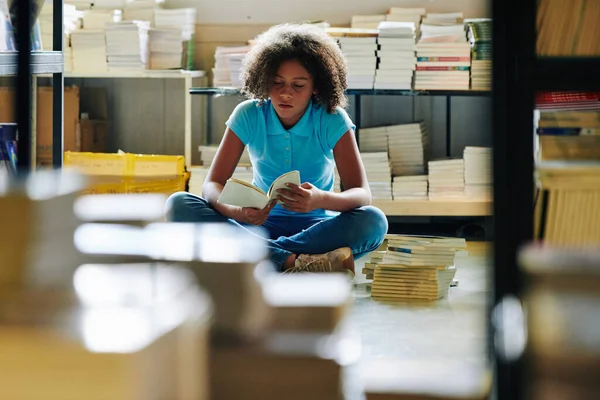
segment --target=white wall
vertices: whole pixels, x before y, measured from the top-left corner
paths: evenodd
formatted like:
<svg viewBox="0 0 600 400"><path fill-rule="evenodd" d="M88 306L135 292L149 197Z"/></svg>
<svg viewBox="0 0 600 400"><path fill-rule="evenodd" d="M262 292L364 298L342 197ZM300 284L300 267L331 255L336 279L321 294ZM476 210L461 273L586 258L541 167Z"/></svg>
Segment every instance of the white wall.
<svg viewBox="0 0 600 400"><path fill-rule="evenodd" d="M462 11L466 17L490 17L490 1L486 0L166 0L165 4L167 8L192 7L198 8L197 23L202 24L272 24L289 21L326 19L333 25L344 25L350 23L352 15L377 14L384 14L391 6L404 7L424 7L429 12L445 12Z"/></svg>

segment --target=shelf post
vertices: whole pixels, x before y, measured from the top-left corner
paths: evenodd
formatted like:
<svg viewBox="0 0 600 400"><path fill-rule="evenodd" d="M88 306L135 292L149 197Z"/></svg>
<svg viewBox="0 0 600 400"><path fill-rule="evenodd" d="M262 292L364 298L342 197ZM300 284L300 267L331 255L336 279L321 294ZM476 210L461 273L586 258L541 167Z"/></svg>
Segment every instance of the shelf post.
<svg viewBox="0 0 600 400"><path fill-rule="evenodd" d="M52 83L53 89L53 99L52 149L52 163L54 168L61 168L63 164L64 146L63 137L64 123L64 77L63 73L64 67L64 59L60 71L62 72L53 73ZM64 58L63 48L64 37L63 28L63 0L55 0L53 3L53 50L61 52Z"/></svg>
<svg viewBox="0 0 600 400"><path fill-rule="evenodd" d="M31 1L17 1L14 5L16 9L17 25L16 40L18 51L18 70L15 95L16 97L15 108L18 131L17 160L17 169L19 174L25 174L30 171L31 161L30 145L31 139L31 103L32 99L31 50L31 36L30 31L32 24L32 20L31 16L32 6Z"/></svg>
<svg viewBox="0 0 600 400"><path fill-rule="evenodd" d="M448 95L446 97L446 154L448 158L452 158L451 137L451 104L452 96Z"/></svg>

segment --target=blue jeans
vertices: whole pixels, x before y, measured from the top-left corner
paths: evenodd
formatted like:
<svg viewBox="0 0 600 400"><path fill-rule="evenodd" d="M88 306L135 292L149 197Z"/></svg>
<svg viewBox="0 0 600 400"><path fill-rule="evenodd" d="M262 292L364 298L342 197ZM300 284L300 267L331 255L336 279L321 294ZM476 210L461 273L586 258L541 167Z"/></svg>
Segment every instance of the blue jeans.
<svg viewBox="0 0 600 400"><path fill-rule="evenodd" d="M335 216L319 217L306 217L269 216L266 222L261 226L270 234L266 244L269 249L270 259L281 271L285 262L291 254L322 254L343 247L351 247L355 259L360 257L378 248L383 241L388 228L388 224L385 214L377 208L372 206L363 206ZM177 192L170 196L165 206L165 215L168 222L228 222L239 226L245 229L243 224L224 216L212 208L205 199L187 192Z"/></svg>

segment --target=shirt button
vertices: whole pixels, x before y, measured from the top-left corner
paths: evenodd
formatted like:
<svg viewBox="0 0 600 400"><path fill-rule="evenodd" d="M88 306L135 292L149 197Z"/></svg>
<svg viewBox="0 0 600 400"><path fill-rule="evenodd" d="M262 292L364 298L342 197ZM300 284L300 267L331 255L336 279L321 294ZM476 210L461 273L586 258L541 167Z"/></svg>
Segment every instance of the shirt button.
<svg viewBox="0 0 600 400"><path fill-rule="evenodd" d="M290 159L286 160L286 162L288 165L290 161L288 160Z"/></svg>
<svg viewBox="0 0 600 400"><path fill-rule="evenodd" d="M288 147L286 147L286 150L289 151L291 149Z"/></svg>
<svg viewBox="0 0 600 400"><path fill-rule="evenodd" d="M287 133L285 136L286 139L289 139L289 135Z"/></svg>

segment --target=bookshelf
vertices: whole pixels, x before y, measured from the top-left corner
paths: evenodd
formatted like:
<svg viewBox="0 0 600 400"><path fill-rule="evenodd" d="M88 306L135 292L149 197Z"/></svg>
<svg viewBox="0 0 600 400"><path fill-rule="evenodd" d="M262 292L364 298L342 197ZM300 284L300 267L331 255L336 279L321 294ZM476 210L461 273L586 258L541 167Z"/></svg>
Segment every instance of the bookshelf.
<svg viewBox="0 0 600 400"><path fill-rule="evenodd" d="M496 1L492 2L494 44L493 49L493 82L492 105L493 109L494 189L494 207L493 296L489 305L489 349L495 365L496 398L517 400L530 398L527 391L531 372L523 352L525 344L515 339L527 331L524 315L519 308L525 289L525 277L518 264L518 255L521 248L534 239L534 174L536 166L534 160L534 126L535 94L539 91L600 91L598 75L600 68L600 57L538 56L536 49L537 34L536 29L538 1L522 2L514 0ZM504 306L511 306L509 313Z"/></svg>
<svg viewBox="0 0 600 400"><path fill-rule="evenodd" d="M64 79L179 79L184 81L184 90L183 94L184 100L184 155L187 166L191 166L192 154L192 100L190 91L195 79L206 77L205 71L171 70L142 70L138 71L119 71L97 72L63 72ZM35 161L35 146L32 146L32 157ZM36 77L48 77L48 74L40 74ZM33 130L35 139L35 124ZM37 85L37 81L34 81L34 85Z"/></svg>
<svg viewBox="0 0 600 400"><path fill-rule="evenodd" d="M491 202L485 201L465 201L457 200L435 201L424 200L416 201L404 201L374 200L373 205L379 208L388 216L491 216ZM360 144L361 109L361 96L378 96L382 95L407 96L441 96L446 97L446 148L448 157L451 147L451 98L458 96L478 96L482 97L491 95L491 91L477 91L473 90L455 91L428 91L406 90L348 89L345 94L356 97L354 122L357 127L356 132L356 139ZM241 96L240 88L232 87L200 87L190 89L191 95L220 96Z"/></svg>
<svg viewBox="0 0 600 400"><path fill-rule="evenodd" d="M64 88L63 71L64 67L63 54L63 1L54 0L53 8L53 51L38 51L6 52L0 53L0 76L16 76L16 119L19 131L17 161L18 173L26 173L35 168L35 157L31 156L35 153L35 142L32 138L32 126L34 125L32 107L35 98L33 89L32 76L38 74L52 74L53 94L53 151L54 167L60 168L62 164L63 142L63 94ZM19 1L16 7L17 22L19 26L28 26L33 12L32 1ZM15 41L18 49L31 49L31 36L28 29L18 29L15 36Z"/></svg>
<svg viewBox="0 0 600 400"><path fill-rule="evenodd" d="M451 143L451 101L452 97L464 96L469 97L475 96L484 97L492 95L490 91L467 90L441 90L437 91L423 90L401 90L379 89L348 89L345 93L349 96L355 96L354 122L357 127L355 131L357 141L360 145L360 130L362 119L362 104L361 100L363 96L441 96L446 98L446 156L450 157ZM233 87L208 87L204 88L191 88L190 93L194 95L205 95L209 96L222 95L241 95L240 89Z"/></svg>

